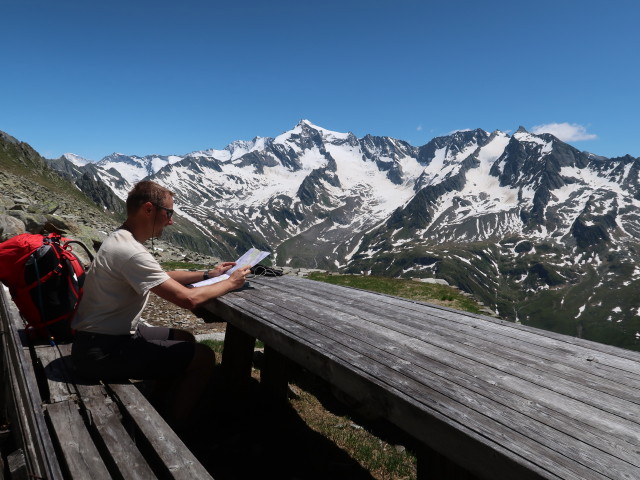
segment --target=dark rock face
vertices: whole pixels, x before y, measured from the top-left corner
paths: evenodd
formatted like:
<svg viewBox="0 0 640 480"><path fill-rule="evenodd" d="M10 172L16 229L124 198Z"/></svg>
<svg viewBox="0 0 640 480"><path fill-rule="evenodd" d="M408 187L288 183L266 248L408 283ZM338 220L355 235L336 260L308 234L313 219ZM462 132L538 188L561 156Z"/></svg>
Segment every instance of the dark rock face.
<svg viewBox="0 0 640 480"><path fill-rule="evenodd" d="M76 185L79 189L92 199L96 204L111 212L124 218L126 214L126 208L124 202L116 196L112 189L107 186L101 179L101 173L98 168L93 164L89 164L79 167L62 157L54 160L49 160L49 165L65 178ZM112 174L115 172L120 179L124 181L118 172L113 171Z"/></svg>

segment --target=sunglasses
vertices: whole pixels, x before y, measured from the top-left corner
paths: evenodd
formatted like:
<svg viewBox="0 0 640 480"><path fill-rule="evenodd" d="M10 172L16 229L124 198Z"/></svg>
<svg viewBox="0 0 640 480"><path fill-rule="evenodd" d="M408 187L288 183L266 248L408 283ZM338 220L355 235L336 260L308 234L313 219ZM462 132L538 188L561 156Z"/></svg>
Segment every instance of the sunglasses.
<svg viewBox="0 0 640 480"><path fill-rule="evenodd" d="M162 209L166 211L167 217L168 219L172 219L171 218L174 213L174 210L160 205L154 204L156 207Z"/></svg>

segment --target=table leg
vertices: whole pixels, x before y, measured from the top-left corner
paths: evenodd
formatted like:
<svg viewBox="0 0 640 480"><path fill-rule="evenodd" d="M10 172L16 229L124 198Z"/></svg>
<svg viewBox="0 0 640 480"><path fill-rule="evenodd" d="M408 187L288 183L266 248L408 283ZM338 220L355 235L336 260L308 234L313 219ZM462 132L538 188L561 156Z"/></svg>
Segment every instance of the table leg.
<svg viewBox="0 0 640 480"><path fill-rule="evenodd" d="M289 375L288 368L289 360L284 356L269 346L265 344L264 355L264 364L261 373L261 384L264 388L267 395L275 404L283 404L287 402L288 398L288 383Z"/></svg>
<svg viewBox="0 0 640 480"><path fill-rule="evenodd" d="M228 390L232 393L241 393L247 388L249 379L251 378L251 372L255 342L255 338L247 334L231 324L227 324L224 345L222 360L222 366L226 381Z"/></svg>

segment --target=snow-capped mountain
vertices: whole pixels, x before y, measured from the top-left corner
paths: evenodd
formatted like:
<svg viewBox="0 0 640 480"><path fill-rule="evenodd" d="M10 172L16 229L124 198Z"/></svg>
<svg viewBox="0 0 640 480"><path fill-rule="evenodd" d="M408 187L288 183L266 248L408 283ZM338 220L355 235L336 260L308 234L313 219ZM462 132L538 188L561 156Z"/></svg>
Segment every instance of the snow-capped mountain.
<svg viewBox="0 0 640 480"><path fill-rule="evenodd" d="M410 277L437 276L478 295L501 315L540 326L553 317L557 330L586 336L606 330L608 335L621 335L629 342L640 342L640 303L632 293L640 279L640 269L636 269L640 224L639 158L626 157L610 159L582 152L548 134L534 135L521 128L512 135L499 131L463 131L434 139L419 148L390 137L357 136L330 131L305 120L277 137L235 142L222 150L197 151L183 156L130 157L115 153L95 164L97 174L122 199L134 182L148 176L176 192L176 211L216 242L218 253L231 258L250 245L270 249L277 264ZM600 312L610 326L603 330L595 312ZM605 293L613 288L617 295Z"/></svg>
<svg viewBox="0 0 640 480"><path fill-rule="evenodd" d="M66 153L62 155L62 157L77 166L84 166L91 162L91 160L86 159L82 157L72 153Z"/></svg>
<svg viewBox="0 0 640 480"><path fill-rule="evenodd" d="M106 171L112 170L132 184L153 174L165 166L178 161L183 157L172 155L168 156L154 155L150 155L142 157L134 156L129 156L118 153L114 153L100 160L97 164L100 168Z"/></svg>

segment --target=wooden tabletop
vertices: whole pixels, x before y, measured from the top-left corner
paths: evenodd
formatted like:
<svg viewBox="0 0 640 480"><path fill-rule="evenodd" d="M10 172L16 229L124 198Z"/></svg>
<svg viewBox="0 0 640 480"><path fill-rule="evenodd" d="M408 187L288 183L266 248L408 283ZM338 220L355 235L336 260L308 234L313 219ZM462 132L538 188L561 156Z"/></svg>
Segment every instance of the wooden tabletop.
<svg viewBox="0 0 640 480"><path fill-rule="evenodd" d="M640 353L634 352L490 318L390 296L326 284L292 276L272 278L256 277L243 289L209 303L208 310L345 391L444 456L481 477L495 479L553 478L572 479L640 479Z"/></svg>

